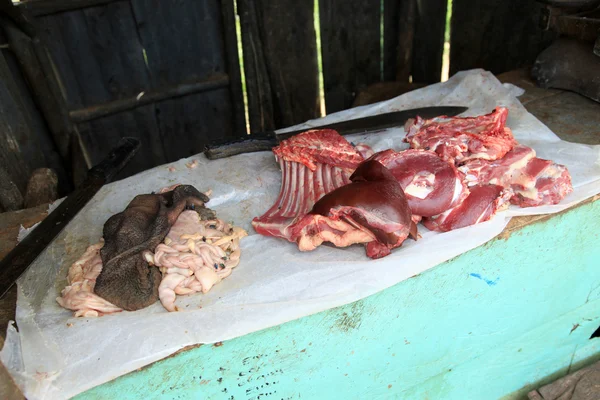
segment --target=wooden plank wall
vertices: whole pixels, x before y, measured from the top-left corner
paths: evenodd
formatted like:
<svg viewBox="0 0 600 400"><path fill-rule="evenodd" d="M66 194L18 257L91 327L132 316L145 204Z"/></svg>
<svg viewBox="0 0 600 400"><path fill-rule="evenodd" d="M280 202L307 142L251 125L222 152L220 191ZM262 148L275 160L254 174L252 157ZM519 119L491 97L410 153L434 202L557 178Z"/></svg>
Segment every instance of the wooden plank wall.
<svg viewBox="0 0 600 400"><path fill-rule="evenodd" d="M0 52L0 131L2 135L2 144L0 148L0 171L1 189L4 193L0 197L0 212L18 209L22 206L20 202L25 194L28 179L34 169L44 167L53 168L63 185L67 180L66 173L61 159L48 131L46 124L35 104L25 79L14 55L7 48L7 38L1 33L0 40L3 48Z"/></svg>
<svg viewBox="0 0 600 400"><path fill-rule="evenodd" d="M553 32L541 30L539 21L542 7L539 2L533 1L511 0L453 0L450 49L450 75L462 70L477 68L483 68L497 74L532 64L539 53L548 46L557 37Z"/></svg>
<svg viewBox="0 0 600 400"><path fill-rule="evenodd" d="M46 35L46 42L55 63L64 88L66 104L70 111L98 104L108 103L112 100L136 95L144 88L149 87L150 78L146 68L130 5L126 2L114 2L101 7L94 7L39 17L38 21ZM134 110L79 124L77 128L86 149L90 152L89 161L92 165L99 162L118 141L123 136L129 135L139 138L144 143L143 156L137 155L126 168L126 175L166 162L153 106L143 106Z"/></svg>
<svg viewBox="0 0 600 400"><path fill-rule="evenodd" d="M325 102L327 114L349 108L358 91L371 84L381 81L382 66L381 51L381 0L319 0Z"/></svg>
<svg viewBox="0 0 600 400"><path fill-rule="evenodd" d="M318 116L319 111L317 55L316 50L316 39L314 27L314 7L312 1L280 0L276 1L264 0L238 0L238 9L242 31L243 50L248 96L248 102L251 132L258 132L270 129L290 126Z"/></svg>
<svg viewBox="0 0 600 400"><path fill-rule="evenodd" d="M415 12L415 19L413 44L412 75L413 82L424 83L435 83L441 81L442 62L447 5L447 0L417 0L417 6Z"/></svg>
<svg viewBox="0 0 600 400"><path fill-rule="evenodd" d="M89 1L78 9L68 6L65 11L55 12L63 4L54 0L54 10L41 3L30 3L27 9L37 15L36 24L44 33L47 45L62 85L66 106L75 125L74 130L85 147L88 166L98 163L123 136L133 136L141 139L143 148L118 177L122 178L149 168L201 152L208 143L225 140L246 132L233 20L233 0L188 0L172 1L132 0L114 1Z"/></svg>
<svg viewBox="0 0 600 400"><path fill-rule="evenodd" d="M328 113L350 108L357 93L376 82L397 80L408 82L411 74L414 82L429 83L440 81L441 75L447 0L318 0L319 21L325 108ZM238 0L238 11L241 23L244 61L249 107L250 131L255 132L284 127L318 117L318 86L314 29L314 4L309 2L280 1L276 2L244 0Z"/></svg>

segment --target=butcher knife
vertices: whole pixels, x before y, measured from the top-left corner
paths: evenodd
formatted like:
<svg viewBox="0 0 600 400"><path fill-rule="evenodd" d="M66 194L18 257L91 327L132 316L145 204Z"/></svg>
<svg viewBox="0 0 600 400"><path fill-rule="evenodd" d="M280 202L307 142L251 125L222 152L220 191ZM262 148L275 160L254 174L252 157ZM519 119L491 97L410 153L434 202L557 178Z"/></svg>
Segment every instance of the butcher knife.
<svg viewBox="0 0 600 400"><path fill-rule="evenodd" d="M270 150L284 140L310 129L333 129L342 135L376 132L384 129L402 126L410 119L418 116L427 119L442 116L455 116L467 110L469 107L453 106L437 106L433 107L426 107L407 110L384 113L376 115L316 126L310 128L281 133L273 131L252 134L226 143L209 146L204 152L208 159L213 160L239 154Z"/></svg>
<svg viewBox="0 0 600 400"><path fill-rule="evenodd" d="M79 188L74 191L10 252L0 262L0 298L4 296L16 281L83 207L87 204L103 185L109 183L122 168L130 161L140 147L140 140L127 137L122 139L102 162L89 170L86 178Z"/></svg>

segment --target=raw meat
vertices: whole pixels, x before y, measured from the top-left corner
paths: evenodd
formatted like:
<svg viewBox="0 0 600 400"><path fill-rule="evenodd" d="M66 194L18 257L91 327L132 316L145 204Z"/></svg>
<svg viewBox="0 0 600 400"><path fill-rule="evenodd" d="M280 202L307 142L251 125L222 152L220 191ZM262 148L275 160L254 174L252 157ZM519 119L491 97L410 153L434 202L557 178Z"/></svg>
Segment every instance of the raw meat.
<svg viewBox="0 0 600 400"><path fill-rule="evenodd" d="M412 221L410 208L401 187L390 171L377 161L369 160L362 163L350 178L352 182L325 195L316 203L308 216L304 218L301 224L305 224L298 240L300 249L304 251L313 249L324 241L330 241L339 247L344 247L357 243L366 243L367 256L371 258L380 258L388 255L393 248L399 247L410 234L416 239L417 235L416 225ZM340 229L339 221L346 222L351 229Z"/></svg>
<svg viewBox="0 0 600 400"><path fill-rule="evenodd" d="M445 160L459 164L468 160L477 159L495 160L501 158L517 144L510 129L505 125L508 114L508 108L498 107L490 114L474 117L448 117L444 116L426 120L418 117L414 121L409 121L405 127L407 134L404 140L410 144L411 148L430 150L435 152Z"/></svg>
<svg viewBox="0 0 600 400"><path fill-rule="evenodd" d="M61 291L61 296L56 299L61 307L76 311L73 316L78 317L95 317L103 315L122 311L122 309L94 294L94 288L96 283L96 279L102 270L102 261L100 255L100 250L104 245L104 240L101 239L99 243L89 246L81 257L72 264L68 271L67 280L68 285Z"/></svg>
<svg viewBox="0 0 600 400"><path fill-rule="evenodd" d="M283 141L273 151L277 159L281 158L290 161L300 163L308 167L312 171L317 170L317 164L325 164L334 165L341 168L354 170L363 159L359 152L344 138L335 131L328 129L321 130L310 130Z"/></svg>
<svg viewBox="0 0 600 400"><path fill-rule="evenodd" d="M448 210L441 214L433 217L423 219L423 223L428 229L436 231L444 232L472 225L489 220L500 210L507 207L512 192L498 185L478 185L471 188L469 196L461 203L457 206Z"/></svg>
<svg viewBox="0 0 600 400"><path fill-rule="evenodd" d="M535 151L527 146L517 145L502 158L494 161L484 160L480 159L469 161L457 169L465 174L465 181L468 186L472 186L480 184L494 184L509 188L515 178L520 172L536 155Z"/></svg>
<svg viewBox="0 0 600 400"><path fill-rule="evenodd" d="M511 198L511 203L524 207L532 207L547 204L557 204L567 195L573 191L570 174L565 166L554 163L550 161L537 158L533 158L521 172L520 176L512 183L511 187L516 194Z"/></svg>
<svg viewBox="0 0 600 400"><path fill-rule="evenodd" d="M150 246L145 246L140 250L135 246L129 250L136 250L135 256L141 258L147 269L155 269L162 277L157 284L157 296L168 311L176 311L175 303L176 295L188 294L200 291L206 293L217 283L231 274L233 268L238 265L240 258L240 239L248 235L245 230L230 225L217 218L215 212L200 205L193 204L191 210L181 211L161 243L154 249ZM70 267L68 274L68 285L62 292L57 301L62 307L76 311L74 317L84 316L88 317L121 311L122 309L95 294L96 281L103 268L101 250L104 246L104 238L99 243L89 247L79 260ZM164 194L170 195L177 192L189 193L189 187L177 184L160 190L157 198ZM203 203L208 201L210 192L200 194ZM145 210L152 212L151 207ZM177 204L177 194L174 199ZM154 204L146 202L141 204Z"/></svg>
<svg viewBox="0 0 600 400"><path fill-rule="evenodd" d="M371 158L380 162L391 171L400 184L405 194L412 212L415 215L429 217L439 214L459 204L468 194L468 190L454 164L443 160L435 152L423 150L408 150L397 152L389 149L376 154Z"/></svg>
<svg viewBox="0 0 600 400"><path fill-rule="evenodd" d="M389 254L391 248L399 246L413 226L409 208L403 211L408 213L408 221L403 213L400 217L400 203L392 205L388 202L386 206L397 209L395 214L377 216L365 202L345 197L353 191L342 187L352 187L350 177L363 159L360 153L341 136L332 130L307 131L289 139L273 150L282 168L282 183L279 195L274 205L263 216L253 219L253 227L259 234L284 238L291 242L297 242L301 251L309 251L314 249L325 241L330 242L339 247L343 247L358 243L367 243L367 252L370 257L381 257ZM381 186L381 190L388 190L389 200L392 196L397 203L402 201L398 192L403 193L400 187L394 179L376 183ZM358 186L375 186L364 177L360 170L354 177L361 182ZM325 198L324 195L333 192L338 188L342 188L340 194ZM322 197L324 202L319 206L314 205ZM347 198L347 202L335 203L342 198ZM378 197L373 203L384 199ZM335 204L330 207L322 204ZM376 163L381 168L385 170L381 164Z"/></svg>
<svg viewBox="0 0 600 400"><path fill-rule="evenodd" d="M547 204L557 204L568 194L573 191L570 175L566 167L546 160L535 157L536 153L533 149L522 145L518 145L501 159L493 161L479 160L469 161L459 168L465 175L465 180L469 186L481 184L496 184L510 189L514 192L511 203L524 207L529 207Z"/></svg>
<svg viewBox="0 0 600 400"><path fill-rule="evenodd" d="M322 196L350 182L350 176L363 159L359 152L339 134L332 130L313 131L302 133L284 141L273 150L280 165L282 173L282 183L278 197L272 207L262 216L253 219L252 224L257 233L269 236L284 238L295 243L299 233L298 229L294 229L295 224L305 216Z"/></svg>

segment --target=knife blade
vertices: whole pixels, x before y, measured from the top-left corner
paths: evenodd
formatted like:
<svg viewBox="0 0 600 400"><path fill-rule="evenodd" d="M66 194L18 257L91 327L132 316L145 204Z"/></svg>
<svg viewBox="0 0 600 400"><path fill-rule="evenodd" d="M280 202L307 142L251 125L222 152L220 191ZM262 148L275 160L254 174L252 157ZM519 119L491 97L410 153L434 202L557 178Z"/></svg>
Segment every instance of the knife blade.
<svg viewBox="0 0 600 400"><path fill-rule="evenodd" d="M352 119L334 123L320 125L306 129L295 130L290 132L278 133L271 131L256 133L222 144L217 144L207 147L204 152L208 159L213 160L227 157L239 154L270 150L284 140L310 129L333 129L342 135L374 132L393 127L403 126L409 119L418 116L427 119L442 116L452 117L466 111L469 107L455 106L434 106L391 112L360 118Z"/></svg>
<svg viewBox="0 0 600 400"><path fill-rule="evenodd" d="M0 297L1 299L17 280L39 256L43 251L66 226L81 209L88 203L104 184L109 183L114 177L131 159L140 147L140 140L128 137L122 139L103 161L89 170L86 178L79 188L75 190L7 255L0 262Z"/></svg>

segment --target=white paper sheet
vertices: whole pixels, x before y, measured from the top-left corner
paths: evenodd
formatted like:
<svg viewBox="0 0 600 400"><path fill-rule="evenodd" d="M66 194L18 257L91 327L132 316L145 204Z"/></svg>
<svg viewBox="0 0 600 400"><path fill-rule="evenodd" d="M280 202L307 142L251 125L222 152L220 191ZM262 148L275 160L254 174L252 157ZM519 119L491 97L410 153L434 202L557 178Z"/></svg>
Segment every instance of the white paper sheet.
<svg viewBox="0 0 600 400"><path fill-rule="evenodd" d="M381 103L348 110L328 116L324 120L333 121L416 107L436 105L463 105L471 107L465 115L476 115L490 112L497 105L509 107L508 123L518 141L535 149L539 157L551 159L568 167L571 173L575 190L560 205L521 209L512 207L488 222L442 234L431 232L420 226L423 239L417 242L408 240L389 256L378 260L367 259L362 245L341 249L323 246L312 252L300 253L295 244L255 234L251 226L252 218L263 214L276 199L281 181L280 172L271 152L247 154L210 162L202 155L153 169L104 187L70 224L18 282L17 320L19 333L10 325L0 358L29 399L54 399L67 398L167 356L187 345L227 340L364 298L480 245L500 234L512 216L556 212L600 192L600 146L579 145L562 141L523 107L516 96L523 92L511 84L502 84L491 74L481 70L460 72L446 82L430 86ZM103 224L109 216L121 211L136 194L148 192L176 183L194 184L201 191L213 189L213 200L207 205L217 211L219 216L247 229L250 235L242 240L242 260L231 276L216 286L208 293L179 298L177 303L182 312L167 313L159 303L138 312L126 312L94 319L73 319L70 312L59 307L55 299L65 285L68 266L90 245L100 238ZM349 137L354 143L365 142L377 150L407 147L401 141L405 134L402 127L375 134ZM193 170L184 165L193 159L198 160L199 166ZM318 121L310 121L300 127L310 128Z"/></svg>

